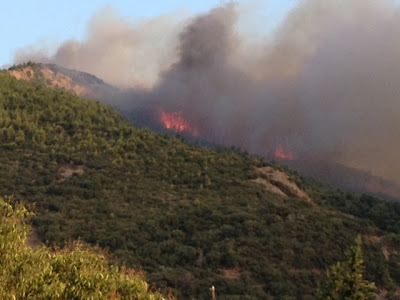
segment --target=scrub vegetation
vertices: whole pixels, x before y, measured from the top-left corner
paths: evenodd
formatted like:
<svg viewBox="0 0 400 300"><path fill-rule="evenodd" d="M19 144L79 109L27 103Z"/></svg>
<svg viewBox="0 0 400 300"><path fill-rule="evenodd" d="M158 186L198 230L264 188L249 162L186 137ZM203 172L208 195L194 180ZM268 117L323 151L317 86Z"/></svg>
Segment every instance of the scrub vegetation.
<svg viewBox="0 0 400 300"><path fill-rule="evenodd" d="M116 270L106 268L104 258L78 245L71 250L71 242L77 240L100 247L111 254L113 263L144 271L151 288L176 295L180 299L210 299L210 287L215 285L218 299L313 299L318 283L325 280L325 270L337 262L345 260L345 253L359 234L362 238L365 263L365 279L376 283L377 289L393 299L400 282L400 256L396 250L400 244L400 204L336 189L259 158L251 156L235 148L209 148L185 142L182 138L153 133L148 130L136 128L110 107L78 97L66 91L47 88L39 82L24 82L0 73L0 195L11 196L36 214L32 219L32 226L37 237L49 246L57 245L64 249L50 254L41 248L31 253L33 262L41 255L49 256L46 266L61 258L73 266L76 256L87 257L89 265L93 259L114 277ZM310 196L311 201L300 197L277 182L271 181L285 196L274 193L255 181L261 176L257 170L267 166L285 172L293 183Z"/></svg>

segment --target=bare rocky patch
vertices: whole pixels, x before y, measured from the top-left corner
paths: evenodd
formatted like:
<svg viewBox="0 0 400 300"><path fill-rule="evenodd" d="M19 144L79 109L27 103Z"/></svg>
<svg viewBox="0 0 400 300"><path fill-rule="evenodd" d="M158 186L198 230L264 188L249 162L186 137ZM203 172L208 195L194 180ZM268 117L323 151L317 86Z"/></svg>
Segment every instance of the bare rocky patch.
<svg viewBox="0 0 400 300"><path fill-rule="evenodd" d="M6 71L12 76L19 80L31 81L37 78L42 78L47 86L54 88L61 88L74 93L78 96L85 96L89 95L92 91L88 88L75 83L74 82L71 77L66 75L59 72L55 72L47 67L42 67L38 70L35 71L30 65L21 69L11 70ZM36 74L35 72L39 72L41 74Z"/></svg>
<svg viewBox="0 0 400 300"><path fill-rule="evenodd" d="M7 71L8 73L9 74L19 80L22 80L29 81L35 78L35 72L32 67L29 66L25 67L25 68L17 70L11 70Z"/></svg>
<svg viewBox="0 0 400 300"><path fill-rule="evenodd" d="M82 165L64 165L59 168L59 172L61 176L61 177L58 182L62 182L69 178L70 177L75 174L80 175L82 175L84 172L84 166Z"/></svg>
<svg viewBox="0 0 400 300"><path fill-rule="evenodd" d="M290 178L287 174L279 170L269 166L264 167L256 169L256 174L260 176L255 179L251 181L262 185L270 192L284 197L288 197L294 195L297 197L305 199L308 202L312 202L311 197L294 182Z"/></svg>
<svg viewBox="0 0 400 300"><path fill-rule="evenodd" d="M237 266L236 268L224 269L223 268L224 276L225 277L232 280L236 280L240 279L240 270Z"/></svg>
<svg viewBox="0 0 400 300"><path fill-rule="evenodd" d="M68 76L61 73L57 73L46 67L45 67L41 69L42 74L45 79L46 83L55 88L62 88L66 90L74 92L77 96L84 96L89 94L91 92L85 87L74 83L71 77Z"/></svg>

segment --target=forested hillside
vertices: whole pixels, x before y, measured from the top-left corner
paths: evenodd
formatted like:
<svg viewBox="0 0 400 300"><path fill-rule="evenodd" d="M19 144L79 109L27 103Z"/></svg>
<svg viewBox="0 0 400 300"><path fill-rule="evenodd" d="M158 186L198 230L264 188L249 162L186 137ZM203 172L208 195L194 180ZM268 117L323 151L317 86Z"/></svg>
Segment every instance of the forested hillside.
<svg viewBox="0 0 400 300"><path fill-rule="evenodd" d="M0 198L0 247L1 251L0 260L1 267L0 272L0 298L5 300L64 299L96 299L101 300L105 299L122 300L134 299L141 300L160 300L167 299L158 294L149 292L147 283L141 278L140 273L128 269L110 265L105 255L99 249L87 246L80 242L73 242L63 249L52 250L43 246L31 248L27 243L27 236L29 229L27 222L32 215L25 207L14 203L15 207ZM6 199L7 201L12 203L12 199Z"/></svg>
<svg viewBox="0 0 400 300"><path fill-rule="evenodd" d="M370 197L343 192L286 170L292 183L310 195L311 201L298 196L289 186L260 173L261 168L275 165L233 149L220 148L214 149L188 144L179 137L155 134L147 130L135 128L112 109L99 103L82 99L62 90L47 88L38 83L19 81L7 75L0 76L0 195L12 195L37 213L33 221L36 234L41 241L63 245L68 241L80 238L88 243L97 244L112 253L119 263L146 271L148 280L157 288L166 291L170 289L181 299L209 299L211 285L217 286L218 299L282 299L311 298L327 267L343 259L345 251L359 233L363 236L367 278L375 282L378 287L393 294L400 283L400 256L396 251L400 243L400 205ZM279 194L266 187L265 181L279 189L283 194Z"/></svg>

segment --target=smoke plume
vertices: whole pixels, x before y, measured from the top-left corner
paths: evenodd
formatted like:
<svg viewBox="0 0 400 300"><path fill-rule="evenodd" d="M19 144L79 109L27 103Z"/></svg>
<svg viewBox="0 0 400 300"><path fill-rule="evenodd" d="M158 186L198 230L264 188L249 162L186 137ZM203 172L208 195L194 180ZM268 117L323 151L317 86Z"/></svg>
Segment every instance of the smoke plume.
<svg viewBox="0 0 400 300"><path fill-rule="evenodd" d="M124 109L132 110L139 105L157 105L169 112L182 111L185 117L203 138L213 142L239 146L253 153L271 155L278 145L291 151L296 158L326 160L366 170L400 183L400 162L397 151L400 147L400 128L398 119L400 115L400 8L393 0L309 0L300 2L273 32L264 33L262 28L254 28L254 35L249 31L241 16L241 5L231 3L213 9L207 13L177 22L172 17L164 16L134 25L104 12L95 16L89 26L87 37L84 41L66 41L53 56L40 52L29 54L22 49L16 56L16 61L38 60L90 72L114 84L131 87L131 99ZM256 41L250 36L263 36Z"/></svg>
<svg viewBox="0 0 400 300"><path fill-rule="evenodd" d="M183 12L178 12L168 15L162 15L152 19L136 21L126 20L121 17L111 7L106 7L94 15L88 26L84 41L69 40L60 45L55 54L49 55L46 50L31 46L16 52L14 60L18 63L30 60L45 63L53 63L65 67L87 72L97 76L111 84L122 87L138 87L147 88L152 86L157 82L159 73L169 68L176 59L175 49L178 42L178 34L187 13Z"/></svg>

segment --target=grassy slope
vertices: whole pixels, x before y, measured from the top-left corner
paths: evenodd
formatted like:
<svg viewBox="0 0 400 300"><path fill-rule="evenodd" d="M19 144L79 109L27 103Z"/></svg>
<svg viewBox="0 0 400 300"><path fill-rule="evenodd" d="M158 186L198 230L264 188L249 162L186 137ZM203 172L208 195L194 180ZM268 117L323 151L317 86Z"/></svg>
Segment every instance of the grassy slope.
<svg viewBox="0 0 400 300"><path fill-rule="evenodd" d="M64 91L52 90L37 84L18 81L6 75L0 76L0 195L12 195L29 203L34 203L38 215L34 221L40 236L44 241L62 243L67 240L79 238L110 250L119 261L135 268L143 268L158 288L174 288L181 297L209 298L209 286L215 285L220 299L234 299L234 295L265 299L276 297L289 299L312 294L317 282L327 266L342 258L345 251L360 231L366 237L367 271L369 278L388 288L400 280L397 255L393 253L386 261L382 251L382 245L389 252L399 244L397 222L400 218L396 205L370 198L345 193L293 174L294 179L308 189L316 204L293 198L285 199L269 193L249 180L255 177L254 167L265 165L263 161L232 150L224 149L214 150L186 143L182 140L134 128L115 111L98 103L80 99ZM62 181L61 168L79 166L84 165L84 172ZM380 240L372 237L383 236Z"/></svg>

